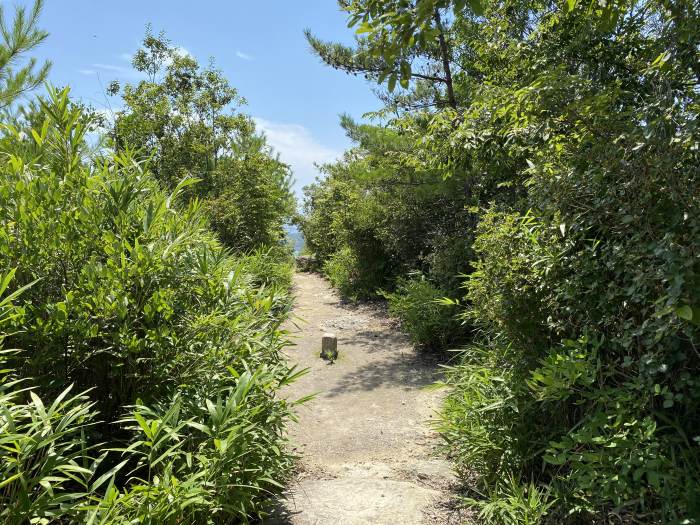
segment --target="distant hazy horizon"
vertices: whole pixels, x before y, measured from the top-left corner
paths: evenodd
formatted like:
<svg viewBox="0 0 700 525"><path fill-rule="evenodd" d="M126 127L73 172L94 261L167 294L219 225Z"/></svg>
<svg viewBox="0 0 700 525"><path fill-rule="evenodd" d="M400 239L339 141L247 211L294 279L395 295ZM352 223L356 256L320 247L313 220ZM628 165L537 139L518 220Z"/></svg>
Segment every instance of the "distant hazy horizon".
<svg viewBox="0 0 700 525"><path fill-rule="evenodd" d="M292 242L295 255L300 255L305 245L305 241L302 233L296 225L286 225L285 230L288 238Z"/></svg>

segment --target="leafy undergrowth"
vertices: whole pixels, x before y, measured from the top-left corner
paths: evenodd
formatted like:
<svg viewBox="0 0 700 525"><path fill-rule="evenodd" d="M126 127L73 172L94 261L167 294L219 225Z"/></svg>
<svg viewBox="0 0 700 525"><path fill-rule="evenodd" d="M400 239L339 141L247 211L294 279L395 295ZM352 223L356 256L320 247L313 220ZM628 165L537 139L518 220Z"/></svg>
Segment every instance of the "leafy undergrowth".
<svg viewBox="0 0 700 525"><path fill-rule="evenodd" d="M415 275L405 279L399 279L395 292L383 292L382 294L388 301L390 314L400 320L402 328L409 336L414 343L427 350L439 351L459 344L466 340L469 334L468 325L457 317L457 310L454 305L444 300L445 292L429 281L423 275Z"/></svg>
<svg viewBox="0 0 700 525"><path fill-rule="evenodd" d="M463 350L447 370L448 394L439 426L448 452L472 490L465 502L485 523L497 525L700 524L700 155L698 43L700 39L700 12L696 1L578 2L415 0L361 0L341 3L356 31L356 46L324 41L308 33L310 47L328 66L377 81L383 107L372 114L375 124L340 121L354 145L343 158L322 168L327 176L307 188L303 234L335 286L348 296L368 296L385 289L390 305L416 343L437 347L459 343ZM467 340L450 340L466 329Z"/></svg>
<svg viewBox="0 0 700 525"><path fill-rule="evenodd" d="M44 523L143 523L160 524L245 522L263 515L270 496L280 491L294 460L285 449L284 425L291 416L292 405L275 397L276 390L299 375L280 359L279 351L287 340L280 326L290 309L289 286L291 267L288 255L276 248L233 257L208 229L206 217L196 200L181 201L181 190L197 181L185 179L170 194L162 191L143 165L126 152L89 157L85 136L91 129L90 117L69 101L68 92L51 91L48 99L41 101L39 127L7 127L0 141L0 261L4 271L0 312L4 347L20 349L3 351L0 380L0 521L5 524Z"/></svg>

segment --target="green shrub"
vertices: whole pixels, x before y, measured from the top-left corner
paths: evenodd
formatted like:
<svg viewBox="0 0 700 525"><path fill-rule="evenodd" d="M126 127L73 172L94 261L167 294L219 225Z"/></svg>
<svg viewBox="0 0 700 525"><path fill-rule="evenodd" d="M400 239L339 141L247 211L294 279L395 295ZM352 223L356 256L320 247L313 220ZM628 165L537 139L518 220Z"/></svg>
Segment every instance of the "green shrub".
<svg viewBox="0 0 700 525"><path fill-rule="evenodd" d="M497 523L505 525L536 525L541 523L545 520L550 508L555 504L556 500L549 497L548 491L537 487L534 483L523 484L515 477L502 474L500 479L484 498L479 499L467 498L466 502L479 510L479 518L488 523Z"/></svg>
<svg viewBox="0 0 700 525"><path fill-rule="evenodd" d="M331 256L326 262L323 267L324 273L334 287L338 289L341 294L345 296L350 296L362 294L365 288L358 290L359 275L357 269L359 262L350 248L344 248Z"/></svg>
<svg viewBox="0 0 700 525"><path fill-rule="evenodd" d="M170 195L163 192L144 166L124 152L86 159L85 135L90 128L89 118L68 100L68 92L51 91L41 105L45 124L39 129L8 128L0 140L2 156L0 184L0 265L17 269L8 292L21 291L14 315L8 315L2 328L6 345L23 349L11 356L9 366L32 387L31 399L12 382L1 391L9 411L0 413L0 443L13 443L2 449L0 496L11 500L4 522L22 523L64 513L66 519L104 523L226 523L261 516L272 493L279 492L292 464L285 447L284 423L290 416L291 404L274 396L277 388L295 378L278 354L288 340L280 327L291 305L287 292L291 260L275 248L234 259L207 228L207 218L195 200L182 205L178 197L193 180L183 180ZM87 393L71 398L66 396L68 386Z"/></svg>
<svg viewBox="0 0 700 525"><path fill-rule="evenodd" d="M384 265L381 260L360 257L350 247L344 247L329 257L323 266L323 272L334 287L338 289L341 295L354 299L360 299L373 297L378 289L385 284L384 275L380 268Z"/></svg>
<svg viewBox="0 0 700 525"><path fill-rule="evenodd" d="M669 225L663 246L673 238L678 248L672 266L663 260L670 255L653 242L643 243L631 233L618 240L609 235L605 243L590 240L585 230L562 235L557 223L549 225L532 217L490 213L484 217L475 246L483 256L468 282L469 309L464 316L479 322L489 336L481 347L464 352L461 362L447 373L452 391L444 406L441 430L460 468L480 473L479 490L497 495L502 472L510 472L523 487L532 481L556 502L542 521L556 523L577 518L586 522L609 512L631 516L649 513L651 523L679 523L697 516L700 487L700 458L694 438L698 433L697 386L689 371L697 367L697 358L685 352L683 341L696 345L697 326L684 320L679 309L687 300L673 285L674 280L692 281L695 271L689 234L696 227L691 221L677 234ZM618 269L604 281L605 269ZM570 340L566 334L581 334Z"/></svg>
<svg viewBox="0 0 700 525"><path fill-rule="evenodd" d="M444 301L445 293L427 280L422 276L415 276L409 279L399 279L395 293L383 292L383 296L388 300L390 313L401 321L402 328L410 337L414 343L436 350L446 349L451 345L458 344L466 339L468 331L463 321L457 318L458 312L454 305Z"/></svg>
<svg viewBox="0 0 700 525"><path fill-rule="evenodd" d="M464 276L472 271L472 264L475 259L473 247L473 230L460 223L459 233L450 235L437 235L431 239L429 255L424 259L428 269L426 274L432 282L445 291L445 295L452 296L457 296L461 293Z"/></svg>
<svg viewBox="0 0 700 525"><path fill-rule="evenodd" d="M114 484L88 508L87 519L102 523L127 523L148 517L149 523L228 523L233 519L246 523L250 516L260 516L261 502L271 495L280 491L292 464L292 458L281 449L280 436L289 413L289 407L273 398L269 392L295 379L294 373L261 367L254 371L246 371L239 375L231 371L231 380L223 381L217 392L209 392L199 397L177 396L169 403L154 408L135 406L131 415L123 421L135 436L121 457L129 458L123 469L133 469L127 484L120 490Z"/></svg>
<svg viewBox="0 0 700 525"><path fill-rule="evenodd" d="M280 245L269 247L262 247L239 257L238 258L245 267L247 273L253 276L253 284L257 286L263 285L276 288L283 292L287 290L291 285L294 271L294 265L291 251L287 246Z"/></svg>
<svg viewBox="0 0 700 525"><path fill-rule="evenodd" d="M19 525L44 519L46 523L77 517L90 492L90 483L95 481L95 472L104 456L96 460L90 457L91 450L84 436L96 422L94 405L86 394L70 395L70 387L49 403L44 402L30 387L19 388L18 381L9 379L6 369L0 377L0 404L2 411L0 422L0 481L0 520L6 525Z"/></svg>
<svg viewBox="0 0 700 525"><path fill-rule="evenodd" d="M491 343L483 345L471 345L463 351L456 363L446 368L446 383L451 387L451 393L445 400L438 427L453 457L457 471L465 477L476 474L480 477L480 488L494 487L505 472L517 473L527 468L532 459L529 452L531 444L547 435L549 425L531 426L533 416L556 417L556 406L548 414L534 414L527 402L532 396L525 386L524 361L517 359L522 356L511 347Z"/></svg>
<svg viewBox="0 0 700 525"><path fill-rule="evenodd" d="M461 174L446 181L441 170L425 169L410 158L415 151L414 139L420 139L391 126L373 126L354 122L348 117L342 117L341 124L355 144L343 159L321 167L326 177L305 188L304 215L300 223L308 249L323 264L329 265L332 271L326 273L342 285L349 296L375 297L379 288L394 289L398 279L405 278L413 271L420 271L451 295L459 290L460 274L468 270L472 254L470 228L473 218L466 206L468 200Z"/></svg>
<svg viewBox="0 0 700 525"><path fill-rule="evenodd" d="M24 312L12 303L23 292L21 288L11 293L6 293L16 272L12 271L0 276L0 520L6 525L21 525L27 523L61 521L78 515L78 508L89 493L89 482L103 457L95 461L89 457L90 451L84 436L95 423L94 405L85 393L71 396L69 387L49 403L44 403L31 386L8 367L8 362L18 351L3 350L1 346L6 335L7 326L21 318Z"/></svg>

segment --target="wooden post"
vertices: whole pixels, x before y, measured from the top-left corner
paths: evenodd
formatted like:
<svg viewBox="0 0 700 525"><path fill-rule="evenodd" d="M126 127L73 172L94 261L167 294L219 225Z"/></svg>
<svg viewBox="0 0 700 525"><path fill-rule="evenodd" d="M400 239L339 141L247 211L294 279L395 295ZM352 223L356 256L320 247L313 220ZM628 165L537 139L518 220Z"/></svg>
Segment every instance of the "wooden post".
<svg viewBox="0 0 700 525"><path fill-rule="evenodd" d="M336 359L338 355L337 344L337 338L335 334L329 333L325 333L322 337L322 342L321 357L332 361Z"/></svg>

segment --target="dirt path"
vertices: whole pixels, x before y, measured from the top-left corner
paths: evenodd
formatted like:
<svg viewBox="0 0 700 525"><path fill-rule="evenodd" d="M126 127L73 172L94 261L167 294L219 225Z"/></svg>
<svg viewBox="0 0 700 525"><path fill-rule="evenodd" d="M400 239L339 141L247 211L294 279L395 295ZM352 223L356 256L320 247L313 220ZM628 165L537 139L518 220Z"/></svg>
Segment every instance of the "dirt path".
<svg viewBox="0 0 700 525"><path fill-rule="evenodd" d="M454 479L449 465L435 452L436 436L427 426L439 402L440 392L423 389L436 379L437 365L415 352L409 342L381 312L370 307L358 307L344 304L321 277L313 274L300 273L295 276L296 315L302 319L291 330L297 344L286 351L290 361L311 371L283 394L291 399L313 393L319 393L315 399L300 409L299 420L290 430L292 440L303 459L299 476L282 502L276 516L266 523L302 525L322 525L458 523L460 518L450 511ZM333 332L338 336L339 359L332 365L319 358L321 337L324 332Z"/></svg>

